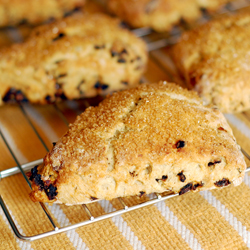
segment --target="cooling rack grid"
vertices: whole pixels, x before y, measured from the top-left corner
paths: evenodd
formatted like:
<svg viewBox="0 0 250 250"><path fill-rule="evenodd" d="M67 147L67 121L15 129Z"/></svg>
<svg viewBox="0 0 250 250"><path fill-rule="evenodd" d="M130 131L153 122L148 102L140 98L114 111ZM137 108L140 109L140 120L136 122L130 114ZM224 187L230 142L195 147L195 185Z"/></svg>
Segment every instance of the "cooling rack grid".
<svg viewBox="0 0 250 250"><path fill-rule="evenodd" d="M28 163L22 163L25 159L18 149L26 139L22 137L17 141L13 140L17 134L21 135L23 131L19 129L19 116L25 121L26 125L39 143L41 151L41 156L50 149L49 143L54 138L58 138L61 131L66 129L69 123L75 119L76 115L84 111L85 108L91 105L96 105L102 98L74 101L67 101L64 103L52 104L41 107L33 106L28 103L20 103L14 106L2 107L0 111L0 132L1 146L6 149L2 154L8 154L12 159L13 164L17 166L9 168L5 167L0 173L0 178L2 182L12 176L17 175L25 180L29 187L31 187L30 183L25 173L33 167L42 163L42 159L29 161ZM8 203L5 200L4 196L0 195L0 204L12 229L17 237L22 240L28 241L32 241L77 228L137 209L154 204L158 202L172 198L179 195L170 192L166 192L162 194L155 193L147 196L133 198L135 202L129 202L127 198L120 198L116 199L117 206L116 209L97 215L92 210L93 206L98 203L102 203L104 201L93 201L93 203L84 205L79 205L85 214L84 218L76 223L63 226L59 226L53 215L51 207L46 204L40 203L41 210L51 225L51 230L31 235L22 232L16 222L8 207ZM158 34L147 28L132 30L136 35L142 37L147 43L150 54L150 67L154 72L146 73L144 81L156 81L162 78L180 83L181 82L174 70L171 61L165 52L171 45L175 44L183 30L190 28L186 25L174 28L170 33ZM236 11L249 5L249 1L241 1L241 5L230 5L219 14ZM61 127L57 124L48 122L55 118L62 125L62 129L55 135L54 129ZM200 21L200 23L214 17L206 15ZM250 162L250 157L247 151L242 149L245 156ZM13 127L11 134L5 124L11 124ZM250 116L247 114L243 114L249 122ZM15 117L8 116L13 111ZM54 130L50 128L51 124ZM56 207L61 205L52 205ZM250 168L246 170L249 172Z"/></svg>

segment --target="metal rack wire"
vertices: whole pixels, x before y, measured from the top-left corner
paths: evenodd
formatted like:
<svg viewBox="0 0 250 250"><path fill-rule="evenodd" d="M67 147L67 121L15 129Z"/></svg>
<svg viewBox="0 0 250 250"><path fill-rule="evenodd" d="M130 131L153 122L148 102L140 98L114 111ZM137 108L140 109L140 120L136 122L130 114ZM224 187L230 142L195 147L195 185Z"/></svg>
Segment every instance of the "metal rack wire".
<svg viewBox="0 0 250 250"><path fill-rule="evenodd" d="M82 208L87 215L89 219L77 223L62 227L57 226L48 209L46 204L40 203L44 213L49 220L53 228L52 230L46 232L31 236L23 235L18 228L13 218L8 209L8 207L4 200L2 196L0 196L0 204L9 223L15 234L19 239L27 241L32 241L56 234L61 233L96 222L137 209L150 205L154 204L160 201L166 200L174 197L179 195L170 192L166 192L162 194L155 193L149 196L147 201L143 201L133 206L129 206L123 198L118 198L122 208L112 212L101 215L94 217L90 209L86 205L82 205ZM143 28L132 31L137 35L142 37L147 40L148 46L148 51L153 51L175 43L178 37L181 33L181 30L177 29L170 34L165 35L163 38L162 35L156 35L156 39L152 40L151 36L152 32L149 28ZM0 172L0 179L6 178L16 174L21 173L23 177L31 188L30 183L25 173L25 172L29 170L35 166L41 164L43 160L39 159L25 164L20 164L20 163L11 147L8 142L5 135L2 131L0 125L0 135L16 164L16 167L9 168ZM25 105L31 105L29 104L24 104L20 103L19 106L22 113L35 133L37 137L42 144L46 151L49 151L44 141L36 128L26 112ZM62 119L66 125L68 125L68 121L56 104L53 104L58 114ZM249 161L250 157L245 150L241 150ZM250 172L250 167L249 167L246 172ZM232 9L231 6L230 12L236 9ZM239 7L245 7L243 4ZM92 202L98 202L97 200Z"/></svg>

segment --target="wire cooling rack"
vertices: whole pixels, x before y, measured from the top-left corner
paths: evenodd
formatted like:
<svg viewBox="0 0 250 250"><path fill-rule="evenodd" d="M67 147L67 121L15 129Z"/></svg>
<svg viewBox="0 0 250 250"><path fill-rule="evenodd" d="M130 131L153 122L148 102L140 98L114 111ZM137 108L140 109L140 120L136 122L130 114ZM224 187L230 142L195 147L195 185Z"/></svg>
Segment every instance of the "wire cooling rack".
<svg viewBox="0 0 250 250"><path fill-rule="evenodd" d="M96 222L137 209L165 200L172 198L178 195L170 192L166 192L161 194L155 193L147 196L147 200L138 198L137 204L131 206L126 203L125 199L121 198L117 198L121 206L121 208L114 211L97 216L94 216L91 210L88 206L84 204L81 206L88 218L88 219L77 223L62 227L58 227L46 204L40 203L41 208L51 224L53 229L39 234L29 236L21 233L15 221L8 208L8 203L7 205L2 196L0 196L0 204L7 219L16 236L21 240L32 241L56 234L64 232ZM146 41L150 52L157 51L158 49L167 47L176 43L178 38L184 29L189 28L180 26L175 28L169 33L159 34L152 32L152 30L148 28L144 28L133 30L136 35L141 37ZM16 152L12 148L0 124L0 136L16 164L16 167L9 168L0 172L0 179L6 178L16 174L21 173L31 189L31 185L25 173L33 167L42 163L43 159L39 159L25 164L21 164L16 155ZM19 103L19 108L38 139L46 150L49 151L47 146L39 131L30 117L27 112L27 108L32 105L28 104ZM228 5L227 8L222 10L221 13L235 11L240 8L246 7L249 3L249 1L241 1L241 5ZM67 126L69 122L61 110L56 104L50 104L53 105L57 113ZM249 161L250 157L246 151L242 149L242 151ZM213 17L207 15L203 17L205 21ZM92 105L86 99L85 106ZM162 59L153 58L153 60L161 61ZM84 110L76 110L76 113L82 112ZM74 106L74 101L71 101L71 106ZM250 172L250 166L246 171L246 172ZM163 65L159 65L160 67L164 67ZM96 203L100 201L92 201Z"/></svg>

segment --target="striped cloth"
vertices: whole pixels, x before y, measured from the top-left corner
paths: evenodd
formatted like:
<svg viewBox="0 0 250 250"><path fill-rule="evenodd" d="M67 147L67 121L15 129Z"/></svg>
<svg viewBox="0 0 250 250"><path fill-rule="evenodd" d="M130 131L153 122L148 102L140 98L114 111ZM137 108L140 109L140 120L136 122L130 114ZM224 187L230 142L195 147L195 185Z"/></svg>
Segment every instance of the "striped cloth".
<svg viewBox="0 0 250 250"><path fill-rule="evenodd" d="M230 186L220 190L206 191L198 193L189 193L146 207L86 226L53 236L31 242L22 241L15 237L3 212L0 207L0 249L44 250L53 249L77 250L90 249L105 249L109 250L126 249L136 249L140 250L149 249L207 249L211 250L222 249L250 249L250 177L247 173L242 184L237 187ZM83 111L90 104L86 100L65 102L55 105L39 106L25 105L21 108L15 105L0 107L0 127L16 158L20 164L42 158L46 153L46 147L51 148L53 142L57 140L67 129L67 125L64 120L63 114L69 122L73 122L77 114ZM39 204L31 202L28 195L30 191L29 187L20 173L13 176L2 179L0 185L0 193L5 201L19 231L24 235L36 235L53 229L49 221L43 212ZM148 70L144 77L145 81L154 82L161 80L180 82L173 70L165 49L151 52ZM87 215L81 206L52 205L47 207L58 227L64 227L88 219ZM250 111L240 114L226 116L240 145L249 153L250 143ZM121 204L117 200L112 201L103 201L87 205L94 217L120 208ZM0 137L0 171L17 165L2 139ZM137 198L130 198L125 201L130 206L138 202ZM37 137L34 127L39 134L41 138Z"/></svg>
<svg viewBox="0 0 250 250"><path fill-rule="evenodd" d="M250 245L250 176L246 175L243 183L237 187L230 186L220 190L206 191L198 193L190 193L180 196L109 219L53 236L32 242L24 242L15 237L1 209L0 211L1 249L141 249L247 249ZM21 174L1 179L0 191L20 232L25 235L33 235L52 230L52 227L39 205L31 202L28 196L29 188ZM7 139L21 163L41 158L46 152L31 128L27 123L27 119L18 106L8 106L0 108L0 121L1 127ZM37 128L46 143L56 140L66 129L66 125L60 119L54 106L40 107L35 107L27 105L24 109L35 125L40 124ZM70 225L88 219L88 215L84 211L81 206L68 207L63 205L48 206L54 220L59 227ZM250 123L248 119L249 113L226 116L238 141L247 152L250 142ZM92 215L96 216L119 209L120 203L116 201L103 201L89 205ZM8 152L2 140L0 146L1 170L16 165L12 157ZM64 104L68 108L68 118L74 120L70 107L79 112L79 102L72 107L72 103ZM138 202L136 198L126 199L126 203L130 206ZM13 124L13 120L19 120Z"/></svg>

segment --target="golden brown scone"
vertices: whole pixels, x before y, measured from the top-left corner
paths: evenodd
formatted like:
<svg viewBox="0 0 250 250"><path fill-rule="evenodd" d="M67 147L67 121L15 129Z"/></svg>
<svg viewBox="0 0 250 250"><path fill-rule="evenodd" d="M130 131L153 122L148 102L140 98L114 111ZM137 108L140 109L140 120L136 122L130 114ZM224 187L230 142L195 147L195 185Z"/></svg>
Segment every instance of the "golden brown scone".
<svg viewBox="0 0 250 250"><path fill-rule="evenodd" d="M178 69L185 78L190 88L194 88L202 97L205 103L212 103L218 106L224 113L240 112L250 108L250 45L248 41L250 33L250 13L241 13L234 16L229 16L216 20L210 22L192 31L184 33L180 41L175 47L173 51L173 57Z"/></svg>
<svg viewBox="0 0 250 250"><path fill-rule="evenodd" d="M100 103L98 107L89 107L69 127L68 131L54 146L52 150L44 157L44 165L34 168L29 174L33 190L30 196L35 201L64 203L69 205L89 202L96 199L107 199L170 190L176 193L182 194L188 191L194 191L224 187L231 183L238 186L242 181L246 167L244 158L228 124L222 114L215 108L204 106L196 93L167 82L163 82L156 84L143 84L135 88L115 93Z"/></svg>
<svg viewBox="0 0 250 250"><path fill-rule="evenodd" d="M168 31L176 24L182 19L188 22L198 19L202 14L201 9L204 8L209 11L213 11L221 7L226 3L231 2L228 0L107 0L108 10L109 8L110 12L118 16L132 26L136 28L141 27L150 27L159 32Z"/></svg>
<svg viewBox="0 0 250 250"><path fill-rule="evenodd" d="M84 5L85 0L36 0L14 0L8 1L4 0L0 0L0 27L16 25L22 22L27 22L31 24L38 24L52 18L60 18L64 16L68 12L73 10L74 8L81 7Z"/></svg>
<svg viewBox="0 0 250 250"><path fill-rule="evenodd" d="M13 27L6 27L0 28L0 48L5 46L9 46L14 43L19 42L21 42L25 40L31 32L36 26L30 24L24 23L20 24ZM69 15L73 15L80 12L85 13L91 14L100 13L105 13L107 14L105 7L97 2L96 2L92 0L86 0L88 1L84 1L84 3L83 7L79 8L68 13Z"/></svg>
<svg viewBox="0 0 250 250"><path fill-rule="evenodd" d="M103 14L82 14L80 13L56 22L38 27L32 31L31 35L21 44L16 44L0 51L0 96L5 102L13 98L22 99L21 92L30 102L39 103L44 103L53 101L57 98L64 98L65 96L69 99L85 97L92 97L98 94L105 95L110 92L131 87L137 84L145 70L147 62L147 51L146 44L129 31L121 28L119 20L115 19Z"/></svg>

